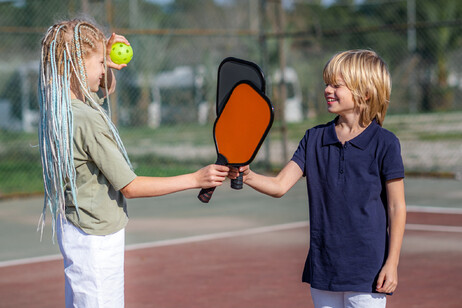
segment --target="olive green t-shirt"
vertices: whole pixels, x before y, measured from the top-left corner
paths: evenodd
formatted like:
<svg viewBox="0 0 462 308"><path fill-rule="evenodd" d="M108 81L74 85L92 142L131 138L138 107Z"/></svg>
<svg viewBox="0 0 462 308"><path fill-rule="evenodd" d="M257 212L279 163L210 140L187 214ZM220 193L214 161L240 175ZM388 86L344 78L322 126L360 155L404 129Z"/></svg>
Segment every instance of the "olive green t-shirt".
<svg viewBox="0 0 462 308"><path fill-rule="evenodd" d="M76 98L71 101L73 114L74 162L76 173L76 191L78 210L75 205L68 185L66 189L66 216L68 220L88 234L97 235L106 235L114 233L125 227L128 221L126 200L120 190L135 179L136 175L131 169L120 151L107 123L99 112Z"/></svg>

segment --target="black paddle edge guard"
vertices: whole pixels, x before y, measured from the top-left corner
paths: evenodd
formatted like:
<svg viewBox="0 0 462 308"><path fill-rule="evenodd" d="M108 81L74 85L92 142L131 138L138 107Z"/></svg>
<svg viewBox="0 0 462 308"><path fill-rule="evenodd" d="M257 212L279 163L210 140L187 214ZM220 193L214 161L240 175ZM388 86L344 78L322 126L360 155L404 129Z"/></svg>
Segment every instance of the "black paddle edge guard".
<svg viewBox="0 0 462 308"><path fill-rule="evenodd" d="M239 81L243 81L247 80L248 82L252 83L264 93L266 93L266 82L264 74L262 70L258 65L253 62L234 57L226 57L220 64L218 70L217 82L216 107L217 118L223 109L222 103L226 98L232 91L228 91L227 93L220 93L220 88L222 81L222 75L221 77L223 66L229 63L241 65L244 68L253 70L260 84L260 87L250 80L250 78L242 77L235 83L234 82L233 89Z"/></svg>

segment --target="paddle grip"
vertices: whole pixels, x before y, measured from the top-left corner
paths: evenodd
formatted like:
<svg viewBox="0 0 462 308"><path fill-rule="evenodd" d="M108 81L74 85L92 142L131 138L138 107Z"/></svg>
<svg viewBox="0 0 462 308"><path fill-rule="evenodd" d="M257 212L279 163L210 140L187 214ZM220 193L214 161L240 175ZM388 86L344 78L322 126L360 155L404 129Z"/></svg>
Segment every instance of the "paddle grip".
<svg viewBox="0 0 462 308"><path fill-rule="evenodd" d="M211 187L209 188L201 189L201 190L198 195L198 199L202 202L204 203L208 203L210 200L212 196L215 189L215 187ZM220 165L227 165L228 163L226 157L220 154L218 154L218 156L217 160L215 164Z"/></svg>
<svg viewBox="0 0 462 308"><path fill-rule="evenodd" d="M238 190L239 190L243 188L243 172L239 172L239 174L237 178L231 180L231 188Z"/></svg>
<svg viewBox="0 0 462 308"><path fill-rule="evenodd" d="M201 202L206 203L208 203L210 200L215 189L215 187L210 187L212 188L201 189L200 194L199 192L198 198Z"/></svg>

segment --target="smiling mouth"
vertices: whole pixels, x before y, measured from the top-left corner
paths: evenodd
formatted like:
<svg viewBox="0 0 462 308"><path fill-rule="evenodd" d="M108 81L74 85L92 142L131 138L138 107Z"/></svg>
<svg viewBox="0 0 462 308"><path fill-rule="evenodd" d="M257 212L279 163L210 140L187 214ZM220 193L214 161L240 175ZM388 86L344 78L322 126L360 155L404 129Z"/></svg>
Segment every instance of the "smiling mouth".
<svg viewBox="0 0 462 308"><path fill-rule="evenodd" d="M337 99L330 98L326 98L326 100L329 104L330 103L337 101Z"/></svg>

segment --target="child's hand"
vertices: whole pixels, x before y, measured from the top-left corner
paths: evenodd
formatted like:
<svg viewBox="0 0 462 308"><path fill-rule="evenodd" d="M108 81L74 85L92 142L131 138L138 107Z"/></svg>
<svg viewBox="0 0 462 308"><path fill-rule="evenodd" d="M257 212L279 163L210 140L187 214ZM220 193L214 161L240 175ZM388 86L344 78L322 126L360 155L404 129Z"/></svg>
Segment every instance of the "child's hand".
<svg viewBox="0 0 462 308"><path fill-rule="evenodd" d="M398 267L385 264L379 274L376 288L377 292L384 293L390 293L394 292L397 286L398 282L397 268Z"/></svg>
<svg viewBox="0 0 462 308"><path fill-rule="evenodd" d="M239 169L235 167L230 167L230 171L228 175L229 178L232 179L236 179L238 176L240 171L241 172L243 173L243 181L245 184L246 177L250 172L249 164L245 166L243 166L239 167Z"/></svg>
<svg viewBox="0 0 462 308"><path fill-rule="evenodd" d="M127 66L127 64L117 64L113 62L110 56L111 49L113 44L117 42L125 43L126 45L130 45L129 41L123 36L112 33L111 37L108 40L106 46L106 60L108 68L113 68L119 70Z"/></svg>
<svg viewBox="0 0 462 308"><path fill-rule="evenodd" d="M203 188L207 188L221 186L223 181L225 180L228 175L230 168L226 166L213 164L205 167L199 170L195 174L196 179L197 183L197 186Z"/></svg>

